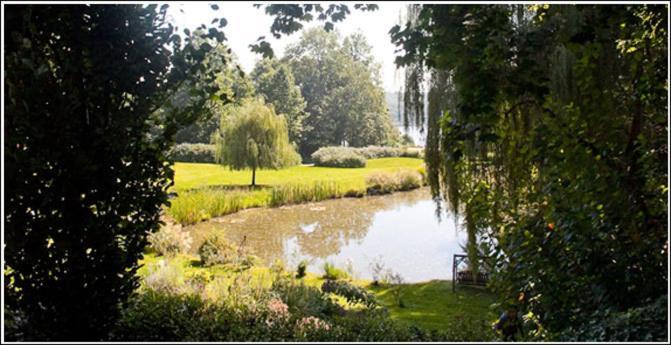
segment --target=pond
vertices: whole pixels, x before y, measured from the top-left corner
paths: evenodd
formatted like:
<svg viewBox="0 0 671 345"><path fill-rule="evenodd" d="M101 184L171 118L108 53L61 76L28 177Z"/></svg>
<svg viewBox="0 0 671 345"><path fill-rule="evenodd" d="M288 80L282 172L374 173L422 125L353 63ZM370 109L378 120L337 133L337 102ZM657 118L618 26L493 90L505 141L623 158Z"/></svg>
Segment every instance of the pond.
<svg viewBox="0 0 671 345"><path fill-rule="evenodd" d="M237 244L243 243L268 265L277 259L283 259L289 269L294 269L299 261L305 259L309 262L308 271L321 274L324 262L330 262L341 268L350 270L358 279L372 279L371 264L378 262L402 276L406 282L417 282L435 279L450 280L451 276L452 254L463 253L461 246L465 244L467 234L462 230L457 230L454 217L443 214L441 222L436 218L436 208L427 187L412 191L395 193L390 195L359 198L344 198L306 204L269 208L248 209L234 214L218 218L189 227L194 240L193 247L195 252L207 234L213 231L223 231L227 238Z"/></svg>

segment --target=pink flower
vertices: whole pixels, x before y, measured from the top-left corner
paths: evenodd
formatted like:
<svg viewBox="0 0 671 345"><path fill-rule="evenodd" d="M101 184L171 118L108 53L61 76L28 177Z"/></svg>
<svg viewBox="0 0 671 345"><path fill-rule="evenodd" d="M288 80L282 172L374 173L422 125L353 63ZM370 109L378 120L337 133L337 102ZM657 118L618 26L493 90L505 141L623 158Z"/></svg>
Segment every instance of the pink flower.
<svg viewBox="0 0 671 345"><path fill-rule="evenodd" d="M305 317L300 320L297 325L299 329L303 331L308 329L317 330L321 329L326 330L330 330L331 326L326 322L314 316Z"/></svg>
<svg viewBox="0 0 671 345"><path fill-rule="evenodd" d="M268 318L265 323L269 326L271 326L277 321L282 321L288 319L290 314L289 313L288 307L281 299L275 298L268 302L267 307L269 314Z"/></svg>

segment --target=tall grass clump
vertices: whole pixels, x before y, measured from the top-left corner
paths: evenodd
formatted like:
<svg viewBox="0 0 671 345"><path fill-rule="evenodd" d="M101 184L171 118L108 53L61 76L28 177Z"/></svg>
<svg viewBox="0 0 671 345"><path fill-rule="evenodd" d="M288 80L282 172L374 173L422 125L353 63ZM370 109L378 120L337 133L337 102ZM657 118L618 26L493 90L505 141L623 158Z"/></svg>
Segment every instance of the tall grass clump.
<svg viewBox="0 0 671 345"><path fill-rule="evenodd" d="M318 181L311 184L307 184L295 183L279 185L272 188L269 204L274 207L282 205L303 203L319 201L338 197L342 194L340 186L336 182L330 181Z"/></svg>
<svg viewBox="0 0 671 345"><path fill-rule="evenodd" d="M366 158L355 150L347 147L322 147L313 153L311 157L314 162L315 166L349 168L362 168L366 166Z"/></svg>
<svg viewBox="0 0 671 345"><path fill-rule="evenodd" d="M194 224L212 217L221 216L239 211L245 207L244 201L247 193L240 191L232 191L220 190L213 188L204 188L197 190L184 192L180 193L178 197L171 201L171 204L168 210L169 215L178 222L184 225Z"/></svg>
<svg viewBox="0 0 671 345"><path fill-rule="evenodd" d="M383 194L390 193L397 189L397 181L396 177L394 173L386 172L375 172L368 175L365 180L366 188L368 194Z"/></svg>
<svg viewBox="0 0 671 345"><path fill-rule="evenodd" d="M323 274L322 278L329 280L348 279L348 275L345 271L338 268L333 264L329 262L325 262L323 266L324 276Z"/></svg>
<svg viewBox="0 0 671 345"><path fill-rule="evenodd" d="M423 178L420 172L408 169L402 169L396 172L375 172L367 176L365 180L367 193L373 195L390 193L394 191L405 191L421 187L423 182Z"/></svg>
<svg viewBox="0 0 671 345"><path fill-rule="evenodd" d="M403 169L396 172L397 186L398 190L404 191L418 188L422 186L422 175L418 171L407 169Z"/></svg>

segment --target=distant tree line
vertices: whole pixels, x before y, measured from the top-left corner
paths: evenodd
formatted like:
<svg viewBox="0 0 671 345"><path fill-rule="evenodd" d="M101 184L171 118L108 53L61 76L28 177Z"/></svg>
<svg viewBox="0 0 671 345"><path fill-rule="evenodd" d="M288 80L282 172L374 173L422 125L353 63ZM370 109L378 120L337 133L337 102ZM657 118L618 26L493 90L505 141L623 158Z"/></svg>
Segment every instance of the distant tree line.
<svg viewBox="0 0 671 345"><path fill-rule="evenodd" d="M259 61L249 76L232 67L227 68L216 78L219 87L233 95L235 104L246 98L260 98L268 105L274 108L275 113L285 117L290 142L294 144L304 159L320 147L334 145L360 146L375 145L395 145L401 142L400 134L393 124L379 76L381 67L373 59L371 47L360 32L350 35L341 40L337 33L317 28L306 31L297 43L288 47L285 55L282 59L266 58ZM176 142L211 143L220 121L228 121L234 109L230 106L219 106L214 116L205 118L178 131ZM236 60L223 46L218 52Z"/></svg>

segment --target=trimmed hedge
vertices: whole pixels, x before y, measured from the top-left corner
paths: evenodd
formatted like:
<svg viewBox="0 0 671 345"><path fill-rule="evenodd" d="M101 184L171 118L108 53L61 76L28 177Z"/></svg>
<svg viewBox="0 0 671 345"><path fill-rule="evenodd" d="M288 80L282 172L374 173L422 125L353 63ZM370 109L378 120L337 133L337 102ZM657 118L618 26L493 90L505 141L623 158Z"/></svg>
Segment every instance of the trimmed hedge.
<svg viewBox="0 0 671 345"><path fill-rule="evenodd" d="M365 167L366 163L366 158L351 148L345 147L323 147L314 152L311 157L314 162L315 166L350 168L358 168Z"/></svg>
<svg viewBox="0 0 671 345"><path fill-rule="evenodd" d="M372 159L392 157L401 157L422 158L422 151L418 149L381 146L370 146L357 148L353 147L333 146L323 147L312 154L312 159L316 166L334 167L353 168L364 167L367 159Z"/></svg>
<svg viewBox="0 0 671 345"><path fill-rule="evenodd" d="M215 146L210 144L199 144L184 143L180 144L177 144L169 153L170 158L178 162L208 163L215 163Z"/></svg>

